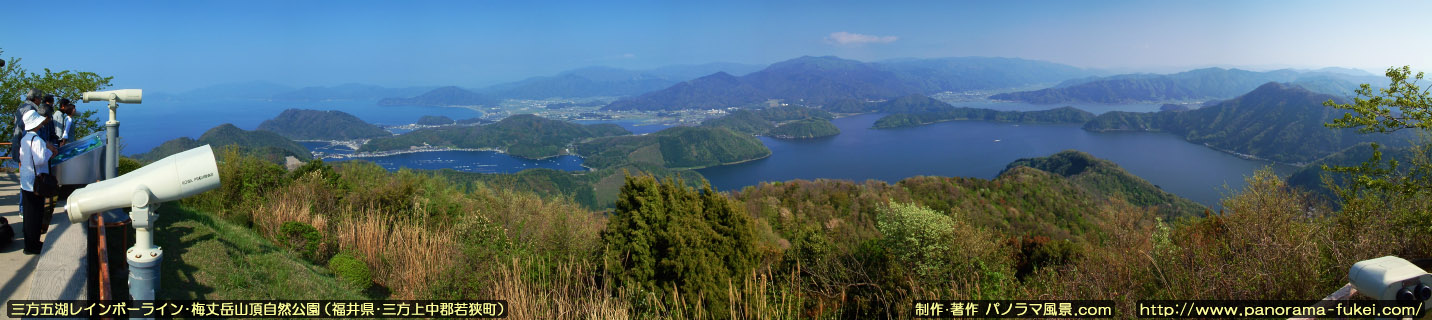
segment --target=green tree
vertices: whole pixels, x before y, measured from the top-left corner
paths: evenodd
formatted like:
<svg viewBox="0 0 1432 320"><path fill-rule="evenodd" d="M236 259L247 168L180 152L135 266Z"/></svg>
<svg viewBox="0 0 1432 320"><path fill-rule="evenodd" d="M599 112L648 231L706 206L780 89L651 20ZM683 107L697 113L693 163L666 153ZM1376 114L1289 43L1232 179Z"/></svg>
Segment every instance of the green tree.
<svg viewBox="0 0 1432 320"><path fill-rule="evenodd" d="M1388 87L1375 90L1368 84L1363 84L1356 91L1357 97L1349 104L1339 104L1329 101L1323 105L1350 111L1326 126L1336 128L1356 128L1359 133L1385 133L1408 129L1416 131L1422 139L1422 143L1414 143L1404 162L1390 158L1384 162L1379 144L1373 143L1371 158L1356 166L1322 166L1323 171L1343 174L1347 185L1343 186L1334 183L1330 175L1322 179L1343 201L1343 220L1369 219L1379 214L1391 214L1379 220L1388 220L1397 228L1406 228L1406 233L1399 233L1393 230L1379 230L1395 234L1424 234L1432 232L1432 209L1427 206L1426 198L1432 195L1432 161L1427 152L1432 146L1428 133L1432 131L1432 86L1424 88L1419 85L1425 74L1419 71L1414 75L1408 65L1400 68L1389 68L1385 75L1391 79ZM1404 252L1425 252L1432 243L1427 237L1415 237L1415 241L1403 241Z"/></svg>
<svg viewBox="0 0 1432 320"><path fill-rule="evenodd" d="M1325 126L1332 128L1355 128L1360 133L1390 133L1405 129L1416 130L1425 135L1432 126L1432 97L1428 91L1432 86L1421 88L1418 82L1424 78L1424 72L1412 74L1410 66L1397 67L1387 69L1386 76L1390 78L1390 84L1385 88L1373 89L1370 84L1361 84L1352 103L1340 104L1332 100L1324 102L1325 106L1349 111ZM1335 188L1344 198L1357 195L1360 190L1368 189L1393 192L1403 195L1411 195L1428 189L1432 184L1432 162L1416 161L1409 168L1398 170L1402 164L1396 159L1389 159L1384 163L1379 143L1372 143L1372 157L1358 166L1322 166L1325 171L1352 175L1352 182L1345 188Z"/></svg>
<svg viewBox="0 0 1432 320"><path fill-rule="evenodd" d="M10 142L15 122L14 113L22 102L21 97L27 89L36 88L60 98L68 98L77 102L83 92L100 90L109 87L113 78L99 75L95 73L66 70L57 72L45 68L42 73L29 72L20 66L21 58L11 57L0 71L0 120L0 141ZM101 122L95 118L96 110L79 111L75 120L77 124L74 133L76 137L81 137L97 131L101 128ZM8 154L9 148L1 148L4 152ZM0 56L5 52L0 49Z"/></svg>
<svg viewBox="0 0 1432 320"><path fill-rule="evenodd" d="M915 283L933 288L946 288L950 284L955 284L956 288L972 293L980 298L997 298L1003 296L1013 273L1009 252L999 245L1000 241L995 233L978 228L949 215L943 214L919 205L893 202L879 208L876 217L876 227L883 236L881 243L898 264L909 266Z"/></svg>
<svg viewBox="0 0 1432 320"><path fill-rule="evenodd" d="M751 219L742 207L713 190L707 182L698 192L673 177L660 182L653 176L644 174L636 176L627 175L614 211L602 236L606 246L604 261L607 273L614 275L614 284L633 291L639 305L649 301L649 297L658 297L670 311L699 317L706 311L710 317L725 318L739 316L727 314L728 291L735 278L748 275L756 261L755 238Z"/></svg>

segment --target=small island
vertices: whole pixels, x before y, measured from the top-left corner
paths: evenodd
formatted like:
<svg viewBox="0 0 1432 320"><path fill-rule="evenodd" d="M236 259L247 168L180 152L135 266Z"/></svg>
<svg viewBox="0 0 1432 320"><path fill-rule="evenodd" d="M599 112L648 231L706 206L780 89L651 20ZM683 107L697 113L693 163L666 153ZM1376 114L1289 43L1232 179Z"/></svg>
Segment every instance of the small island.
<svg viewBox="0 0 1432 320"><path fill-rule="evenodd" d="M841 132L834 124L827 120L821 119L802 119L778 125L767 133L770 137L785 139L806 139L826 137L837 135Z"/></svg>

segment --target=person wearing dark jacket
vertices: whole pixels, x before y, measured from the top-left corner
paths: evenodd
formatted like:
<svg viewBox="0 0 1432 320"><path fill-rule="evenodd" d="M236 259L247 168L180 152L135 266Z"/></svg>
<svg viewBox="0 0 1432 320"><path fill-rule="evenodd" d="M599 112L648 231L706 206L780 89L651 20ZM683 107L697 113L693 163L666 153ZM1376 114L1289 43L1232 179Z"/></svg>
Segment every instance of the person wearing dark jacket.
<svg viewBox="0 0 1432 320"><path fill-rule="evenodd" d="M13 159L18 159L20 140L25 134L26 130L24 130L23 116L26 111L35 110L39 109L38 105L42 102L43 91L33 88L28 90L22 100L22 104L18 107L14 116L14 123L11 142L11 146L9 154Z"/></svg>

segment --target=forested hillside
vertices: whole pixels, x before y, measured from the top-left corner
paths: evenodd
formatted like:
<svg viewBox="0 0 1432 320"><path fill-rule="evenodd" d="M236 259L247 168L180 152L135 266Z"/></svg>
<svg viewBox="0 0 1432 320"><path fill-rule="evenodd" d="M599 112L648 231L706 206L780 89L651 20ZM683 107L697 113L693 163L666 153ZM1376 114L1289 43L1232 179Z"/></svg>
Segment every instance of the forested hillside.
<svg viewBox="0 0 1432 320"><path fill-rule="evenodd" d="M1244 95L1212 106L1181 112L1166 111L1154 113L1111 112L1100 115L1085 125L1083 129L1096 132L1125 130L1140 131L1162 131L1180 135L1190 142L1204 144L1214 148L1281 162L1298 163L1312 161L1364 141L1376 141L1404 146L1407 135L1389 135L1383 134L1361 135L1347 129L1329 129L1323 125L1341 117L1344 112L1323 106L1326 101L1347 101L1339 97L1311 92L1300 87L1277 83L1268 83Z"/></svg>

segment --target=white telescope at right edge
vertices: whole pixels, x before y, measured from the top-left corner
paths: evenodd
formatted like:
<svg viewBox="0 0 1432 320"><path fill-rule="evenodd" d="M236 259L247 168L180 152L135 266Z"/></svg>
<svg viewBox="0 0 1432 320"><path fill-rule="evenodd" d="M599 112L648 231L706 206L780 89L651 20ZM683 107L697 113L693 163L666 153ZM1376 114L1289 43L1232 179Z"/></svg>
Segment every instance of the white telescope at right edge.
<svg viewBox="0 0 1432 320"><path fill-rule="evenodd" d="M177 200L219 187L220 179L215 158L210 145L206 145L169 156L129 173L110 179L90 184L73 192L68 199L65 208L72 223L82 222L90 216L107 210Z"/></svg>

